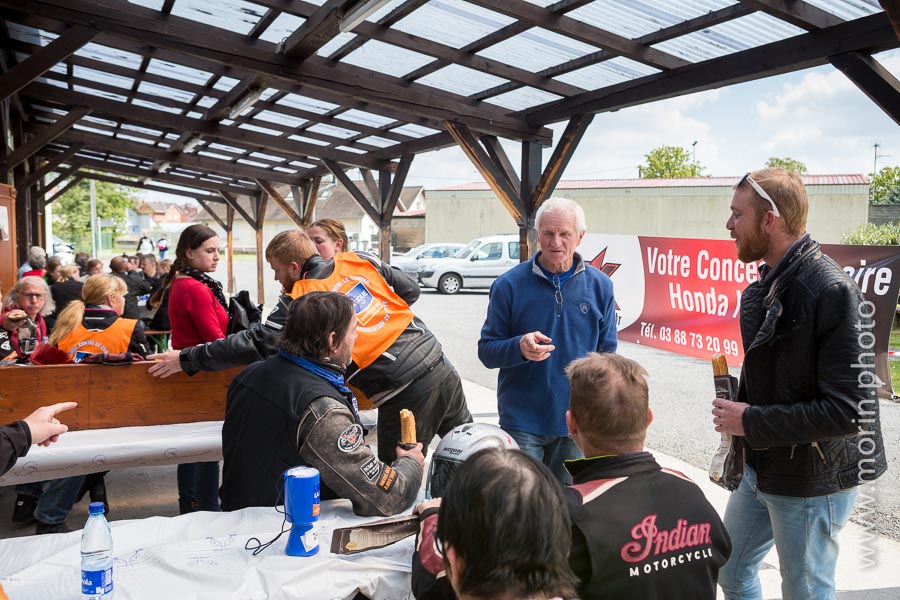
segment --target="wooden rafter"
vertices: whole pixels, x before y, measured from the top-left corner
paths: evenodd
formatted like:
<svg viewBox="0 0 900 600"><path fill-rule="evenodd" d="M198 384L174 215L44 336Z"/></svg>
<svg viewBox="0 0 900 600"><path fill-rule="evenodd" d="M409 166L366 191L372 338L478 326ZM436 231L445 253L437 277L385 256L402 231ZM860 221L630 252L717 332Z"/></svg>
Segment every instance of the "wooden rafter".
<svg viewBox="0 0 900 600"><path fill-rule="evenodd" d="M518 190L514 189L503 169L492 161L489 155L479 143L477 138L465 125L448 121L445 125L446 129L470 160L506 208L517 224L522 224L526 213L520 199Z"/></svg>
<svg viewBox="0 0 900 600"><path fill-rule="evenodd" d="M40 206L45 206L53 202L64 194L83 179L83 174L77 173L74 177L67 182L64 186L59 189L49 197L40 202Z"/></svg>
<svg viewBox="0 0 900 600"><path fill-rule="evenodd" d="M347 175L343 167L339 164L333 161L325 159L323 163L330 172L334 175L353 197L359 205L376 224L381 221L381 215L374 205L359 188Z"/></svg>
<svg viewBox="0 0 900 600"><path fill-rule="evenodd" d="M205 194L199 191L194 192L169 188L142 182L125 179L91 171L82 171L80 174L85 178L114 184L122 186L148 190L189 198L195 199L199 201L219 201L216 196Z"/></svg>
<svg viewBox="0 0 900 600"><path fill-rule="evenodd" d="M239 203L236 197L228 192L220 190L219 192L226 204L239 213L250 225L254 230L258 230L261 226L257 219L250 215Z"/></svg>
<svg viewBox="0 0 900 600"><path fill-rule="evenodd" d="M79 49L96 36L100 32L85 27L75 26L42 49L0 76L0 101L4 100L18 91Z"/></svg>
<svg viewBox="0 0 900 600"><path fill-rule="evenodd" d="M550 131L531 127L500 109L473 102L464 97L417 84L409 84L394 77L344 64L338 70L326 59L314 56L299 64L273 52L274 45L259 41L248 43L244 36L201 24L195 21L170 15L163 20L156 11L131 4L118 8L106 3L102 6L87 0L32 0L29 4L30 14L77 24L88 24L104 31L155 46L164 47L189 56L196 56L215 63L237 67L247 72L268 76L292 85L299 81L308 86L318 87L362 99L374 105L398 108L406 113L440 119L455 118L466 123L475 130L517 139L529 139L549 145ZM0 5L16 9L17 0L0 0Z"/></svg>
<svg viewBox="0 0 900 600"><path fill-rule="evenodd" d="M872 57L853 52L830 57L831 63L842 72L874 102L900 126L900 81Z"/></svg>
<svg viewBox="0 0 900 600"><path fill-rule="evenodd" d="M583 114L609 111L686 94L825 64L830 56L851 52L870 54L897 47L898 39L885 14L878 13L834 26L746 50L740 53L709 60L680 69L676 78L663 73L608 87L525 111L528 119L535 123L546 124L568 118L572 114Z"/></svg>
<svg viewBox="0 0 900 600"><path fill-rule="evenodd" d="M579 115L571 119L556 145L548 162L529 199L529 207L535 212L554 190L580 142L587 130L594 117L593 115Z"/></svg>
<svg viewBox="0 0 900 600"><path fill-rule="evenodd" d="M900 4L895 0L879 0L882 7L886 13L894 29L899 41L900 39Z"/></svg>
<svg viewBox="0 0 900 600"><path fill-rule="evenodd" d="M54 171L62 164L68 161L78 152L82 150L84 145L75 143L64 150L61 153L54 156L35 171L16 188L23 189L29 188Z"/></svg>
<svg viewBox="0 0 900 600"><path fill-rule="evenodd" d="M82 118L91 113L91 109L84 106L78 106L71 109L65 116L61 117L54 123L44 127L29 140L22 144L6 157L4 169L12 169L39 151L46 145L61 135Z"/></svg>
<svg viewBox="0 0 900 600"><path fill-rule="evenodd" d="M286 214L299 228L304 227L303 221L301 217L278 191L272 183L258 178L257 182L263 190Z"/></svg>

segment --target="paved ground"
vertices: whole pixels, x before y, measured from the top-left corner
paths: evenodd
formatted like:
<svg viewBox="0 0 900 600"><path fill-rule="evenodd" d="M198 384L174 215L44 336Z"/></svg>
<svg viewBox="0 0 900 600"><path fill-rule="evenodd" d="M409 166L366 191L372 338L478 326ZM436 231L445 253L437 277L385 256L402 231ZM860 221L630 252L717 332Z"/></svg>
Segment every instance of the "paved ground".
<svg viewBox="0 0 900 600"><path fill-rule="evenodd" d="M712 390L710 367L708 362L623 342L619 352L639 361L648 369L651 379L651 405L656 416L647 439L647 446L678 461L698 481L702 480L711 454L717 446L718 436L712 429L709 412ZM463 292L455 296L442 296L431 290L425 290L414 308L443 343L446 353L466 382L467 394L481 399L472 408L477 417L487 420L495 418L496 410L492 395L496 385L496 373L483 367L476 357L476 345L487 304L487 292ZM131 519L153 515L174 516L177 512L175 466L113 471L106 478L112 509L110 519ZM896 492L900 475L900 405L885 401L882 405L882 420L890 463L889 472L874 485L866 487L865 491L875 498L874 515L870 516L876 531L885 536L879 543L885 559L900 565L900 547L890 540L900 540L900 498ZM880 571L878 577L861 570L854 582L841 588L847 591L838 596L844 600L859 598L900 598L900 578L891 580ZM11 488L0 488L0 537L27 535L33 532L33 527L16 527L9 520L15 493ZM238 260L235 264L238 289L256 289L254 262ZM86 500L75 507L68 521L69 527L78 528L85 522L87 505ZM266 272L267 299L271 302L277 297L277 285ZM768 584L767 598L778 597L776 584ZM858 552L858 543L847 548L843 554ZM862 528L856 528L853 540L857 540ZM870 584L864 582L865 577L872 577ZM778 576L773 573L769 578L775 581ZM718 493L713 487L711 498Z"/></svg>

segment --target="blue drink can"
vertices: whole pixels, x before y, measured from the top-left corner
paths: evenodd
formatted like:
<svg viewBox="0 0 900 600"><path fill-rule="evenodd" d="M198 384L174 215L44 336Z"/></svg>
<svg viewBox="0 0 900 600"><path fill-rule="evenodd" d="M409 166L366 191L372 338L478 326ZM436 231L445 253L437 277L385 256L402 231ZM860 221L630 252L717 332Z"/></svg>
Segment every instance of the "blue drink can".
<svg viewBox="0 0 900 600"><path fill-rule="evenodd" d="M294 556L310 556L316 554L319 548L318 531L316 525L320 512L320 475L317 469L305 466L299 466L284 471L285 509L287 522L293 523L286 549L286 554Z"/></svg>

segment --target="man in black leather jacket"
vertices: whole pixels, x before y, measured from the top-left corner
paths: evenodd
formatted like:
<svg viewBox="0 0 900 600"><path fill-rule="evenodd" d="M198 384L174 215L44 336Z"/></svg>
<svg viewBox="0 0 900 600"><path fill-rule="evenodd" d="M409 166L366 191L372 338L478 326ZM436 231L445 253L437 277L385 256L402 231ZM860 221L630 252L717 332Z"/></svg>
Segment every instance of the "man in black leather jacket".
<svg viewBox="0 0 900 600"><path fill-rule="evenodd" d="M404 408L411 410L416 417L417 439L427 445L435 434L442 436L457 425L472 421L465 400L459 375L443 354L441 344L420 319L414 316L407 326L394 338L381 356L362 369L353 362L347 368L347 381L363 391L379 412L378 429L378 456L384 462L392 462L400 431L399 411ZM284 292L265 322L217 341L185 349L149 356L151 360L162 360L149 369L153 375L164 377L181 370L190 375L203 370L214 371L252 363L272 355L291 303L294 284L304 279L326 279L334 271L335 259L324 259L316 253L315 246L305 233L294 230L277 234L267 246L266 255ZM419 287L412 279L367 253L349 253L362 258L373 266L382 280L408 306L419 298Z"/></svg>
<svg viewBox="0 0 900 600"><path fill-rule="evenodd" d="M738 258L745 262L764 260L759 280L747 287L741 298L741 330L745 354L737 401L713 400L715 430L743 437L747 461L741 486L731 495L724 520L734 545L732 558L719 574L726 598L760 598L759 564L774 542L778 552L785 599L834 598L834 570L838 554L837 533L850 517L859 485L878 478L887 469L880 426L871 333L875 306L864 300L856 285L805 231L809 201L799 175L780 169L765 169L748 174L736 185L727 226L736 245Z"/></svg>

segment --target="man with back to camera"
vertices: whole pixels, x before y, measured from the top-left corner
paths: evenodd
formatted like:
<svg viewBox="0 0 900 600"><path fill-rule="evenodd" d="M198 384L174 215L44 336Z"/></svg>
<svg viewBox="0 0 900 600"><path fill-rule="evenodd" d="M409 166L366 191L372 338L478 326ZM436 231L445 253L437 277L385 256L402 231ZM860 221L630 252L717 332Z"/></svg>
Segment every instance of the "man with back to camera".
<svg viewBox="0 0 900 600"><path fill-rule="evenodd" d="M763 260L759 280L749 285L742 294L740 324L745 353L736 402L713 399L713 420L716 431L743 437L746 464L740 487L730 495L724 521L735 546L731 559L722 570L719 578L727 599L761 599L758 568L773 543L778 551L784 600L835 598L834 574L838 553L837 533L849 519L860 483L874 480L887 469L880 429L874 356L864 344L861 332L872 330L874 307L864 300L854 281L806 233L808 198L800 176L782 169L768 168L746 174L736 185L726 226L735 242L738 258L744 262Z"/></svg>
<svg viewBox="0 0 900 600"><path fill-rule="evenodd" d="M219 370L260 360L274 353L275 340L282 328L288 308L295 298L314 290L330 289L335 285L358 301L355 307L360 318L369 319L354 350L354 360L348 368L347 380L364 392L378 411L378 455L385 463L393 460L396 441L400 439L400 410L406 408L415 414L417 439L427 444L436 434L442 436L455 426L472 420L466 404L459 375L445 356L440 342L409 307L419 296L419 287L412 279L367 253L346 252L329 259L321 258L307 233L297 230L278 233L266 247L266 256L284 292L264 323L217 341L176 352L172 351L149 357L164 359L148 369L153 375L164 377L182 369L190 375L201 370ZM354 285L342 285L352 279Z"/></svg>
<svg viewBox="0 0 900 600"><path fill-rule="evenodd" d="M591 353L572 362L565 370L570 389L570 405L566 415L567 427L575 443L587 458L566 462L575 482L563 491L572 529L569 563L578 580L578 597L585 599L653 598L657 600L715 600L717 575L730 554L731 544L723 523L698 486L680 472L661 467L643 445L652 416L646 372L636 361L611 353ZM442 560L432 543L440 500L429 500L416 507L422 527L413 560L412 586L418 600L451 600L454 596L442 570Z"/></svg>
<svg viewBox="0 0 900 600"><path fill-rule="evenodd" d="M612 283L608 276L584 261L576 251L586 231L583 209L573 200L551 197L540 206L535 219L540 249L532 259L515 267L496 280L491 289L487 315L478 344L478 357L487 368L499 368L497 391L501 427L515 439L521 448L548 466L563 484L571 483L571 478L563 465L566 460L582 457L568 435L565 418L569 390L563 369L570 361L592 351L615 352L617 348L615 304Z"/></svg>
<svg viewBox="0 0 900 600"><path fill-rule="evenodd" d="M356 514L389 516L406 510L415 498L422 480L424 460L421 443L411 450L396 448L397 458L389 464L382 463L364 443L363 431L351 393L345 385L343 375L354 345L357 321L351 301L341 294L333 292L311 292L292 302L276 355L250 366L237 375L230 385L222 434L224 465L220 496L223 510L236 510L250 506L275 506L278 499L277 487L284 471L303 464L318 469L321 477L321 499L348 498Z"/></svg>

